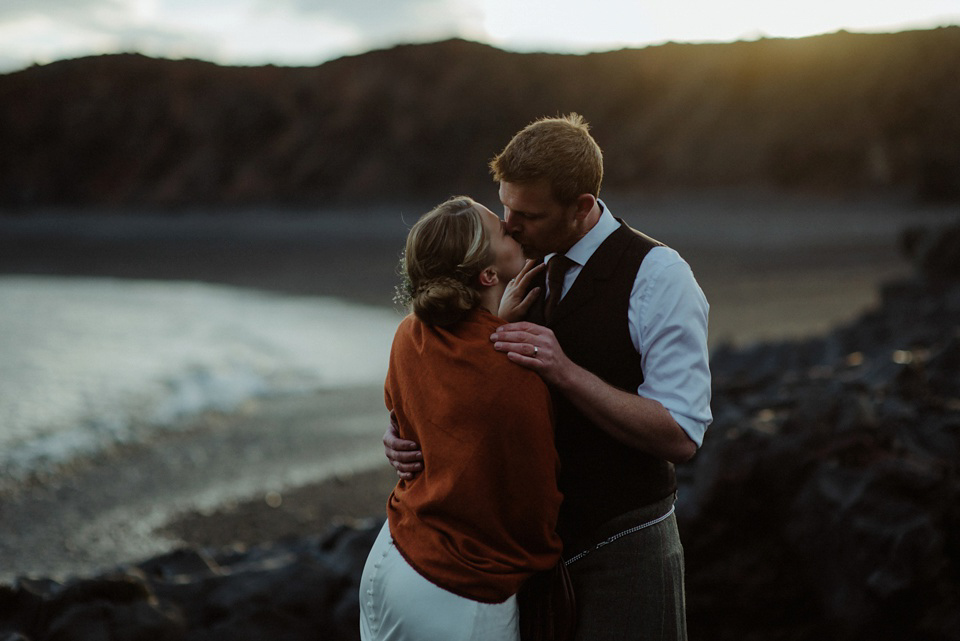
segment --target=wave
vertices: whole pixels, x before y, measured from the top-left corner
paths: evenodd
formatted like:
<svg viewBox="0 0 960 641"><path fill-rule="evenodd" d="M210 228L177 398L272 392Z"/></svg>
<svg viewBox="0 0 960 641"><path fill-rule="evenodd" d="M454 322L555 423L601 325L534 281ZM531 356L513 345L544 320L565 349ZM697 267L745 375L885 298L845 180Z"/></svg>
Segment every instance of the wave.
<svg viewBox="0 0 960 641"><path fill-rule="evenodd" d="M24 276L0 276L0 489L32 475L42 475L75 457L95 454L117 444L143 441L162 430L176 429L182 418L209 410L234 411L251 398L382 383L386 372L390 344L401 314L392 309L358 305L331 298L282 295L203 283Z"/></svg>

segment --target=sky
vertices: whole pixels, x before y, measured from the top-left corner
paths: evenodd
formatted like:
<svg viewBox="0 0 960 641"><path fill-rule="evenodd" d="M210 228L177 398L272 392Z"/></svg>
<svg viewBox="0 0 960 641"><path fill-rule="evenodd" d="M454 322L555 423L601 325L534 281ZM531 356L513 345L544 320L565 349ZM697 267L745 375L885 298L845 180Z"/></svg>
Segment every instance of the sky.
<svg viewBox="0 0 960 641"><path fill-rule="evenodd" d="M666 42L725 42L771 37L799 37L843 30L859 32L886 32L960 24L960 0L805 0L801 2L773 0L459 0L0 0L0 72L9 72L32 64L103 53L136 52L163 58L198 58L228 65L315 65L330 59L399 44L462 37L514 51L541 51L580 53L651 45Z"/></svg>

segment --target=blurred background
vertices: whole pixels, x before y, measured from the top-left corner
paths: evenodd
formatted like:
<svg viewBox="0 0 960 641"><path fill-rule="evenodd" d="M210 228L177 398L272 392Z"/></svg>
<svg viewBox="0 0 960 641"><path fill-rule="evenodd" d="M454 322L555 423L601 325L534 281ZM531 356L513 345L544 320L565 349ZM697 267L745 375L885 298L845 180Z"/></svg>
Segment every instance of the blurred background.
<svg viewBox="0 0 960 641"><path fill-rule="evenodd" d="M486 165L517 130L538 117L575 111L585 116L605 154L604 201L617 215L682 252L711 302L710 348L816 335L872 307L880 284L911 272L897 245L903 228L946 221L960 213L960 7L948 0L883 3L844 0L797 3L676 1L567 3L488 0L321 1L317 0L36 0L0 3L0 522L13 525L0 534L0 582L18 574L86 571L177 544L152 533L179 514L383 464L378 440L384 428L381 389L390 339L402 312L392 305L395 269L406 231L422 212L453 194L466 193L500 211Z"/></svg>

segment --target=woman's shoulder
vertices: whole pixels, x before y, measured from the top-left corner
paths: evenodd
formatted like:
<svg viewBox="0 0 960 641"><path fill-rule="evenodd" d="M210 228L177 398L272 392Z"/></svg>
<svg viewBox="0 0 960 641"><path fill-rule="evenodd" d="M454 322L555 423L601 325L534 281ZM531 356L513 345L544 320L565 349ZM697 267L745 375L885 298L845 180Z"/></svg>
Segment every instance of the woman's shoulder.
<svg viewBox="0 0 960 641"><path fill-rule="evenodd" d="M507 322L482 308L474 308L459 324L457 330L459 335L463 340L481 353L485 360L490 359L498 362L502 359L496 359L495 356L504 356L499 352L495 351L489 337L501 326Z"/></svg>
<svg viewBox="0 0 960 641"><path fill-rule="evenodd" d="M409 337L415 333L421 331L421 326L424 324L412 313L410 313L403 318L402 318L398 324L394 334L394 341L395 345L397 342Z"/></svg>
<svg viewBox="0 0 960 641"><path fill-rule="evenodd" d="M464 317L463 324L470 327L475 331L481 332L485 331L491 334L500 326L507 322L482 307L476 307L468 312Z"/></svg>
<svg viewBox="0 0 960 641"><path fill-rule="evenodd" d="M394 350L402 345L407 349L414 349L420 357L435 355L448 362L452 360L471 364L471 371L482 377L490 384L493 379L508 385L529 379L539 384L540 378L535 373L510 361L505 354L494 349L489 337L506 321L480 307L471 310L456 324L446 327L430 326L411 314L404 318L399 325L394 342Z"/></svg>
<svg viewBox="0 0 960 641"><path fill-rule="evenodd" d="M407 314L398 324L397 333L432 331L441 334L461 335L465 337L487 329L490 333L507 322L481 307L476 307L466 312L460 321L448 326L431 325L423 321L412 312Z"/></svg>
<svg viewBox="0 0 960 641"><path fill-rule="evenodd" d="M471 320L472 343L477 360L484 368L484 375L488 385L496 385L505 391L513 388L522 393L530 393L532 387L546 389L546 385L537 373L510 360L505 353L495 350L490 337L500 327L508 322L485 310L479 310Z"/></svg>

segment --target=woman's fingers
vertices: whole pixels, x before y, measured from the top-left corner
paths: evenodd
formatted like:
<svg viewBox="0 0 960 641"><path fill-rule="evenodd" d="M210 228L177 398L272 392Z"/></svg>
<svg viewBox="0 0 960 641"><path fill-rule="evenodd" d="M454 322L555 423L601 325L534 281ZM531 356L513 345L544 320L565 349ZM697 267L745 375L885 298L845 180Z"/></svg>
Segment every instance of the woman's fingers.
<svg viewBox="0 0 960 641"><path fill-rule="evenodd" d="M516 306L516 312L521 316L525 316L527 312L540 293L540 288L534 288L529 291L520 303Z"/></svg>
<svg viewBox="0 0 960 641"><path fill-rule="evenodd" d="M527 287L534 276L544 269L545 265L542 263L537 263L529 258L517 276L517 282L522 287Z"/></svg>

